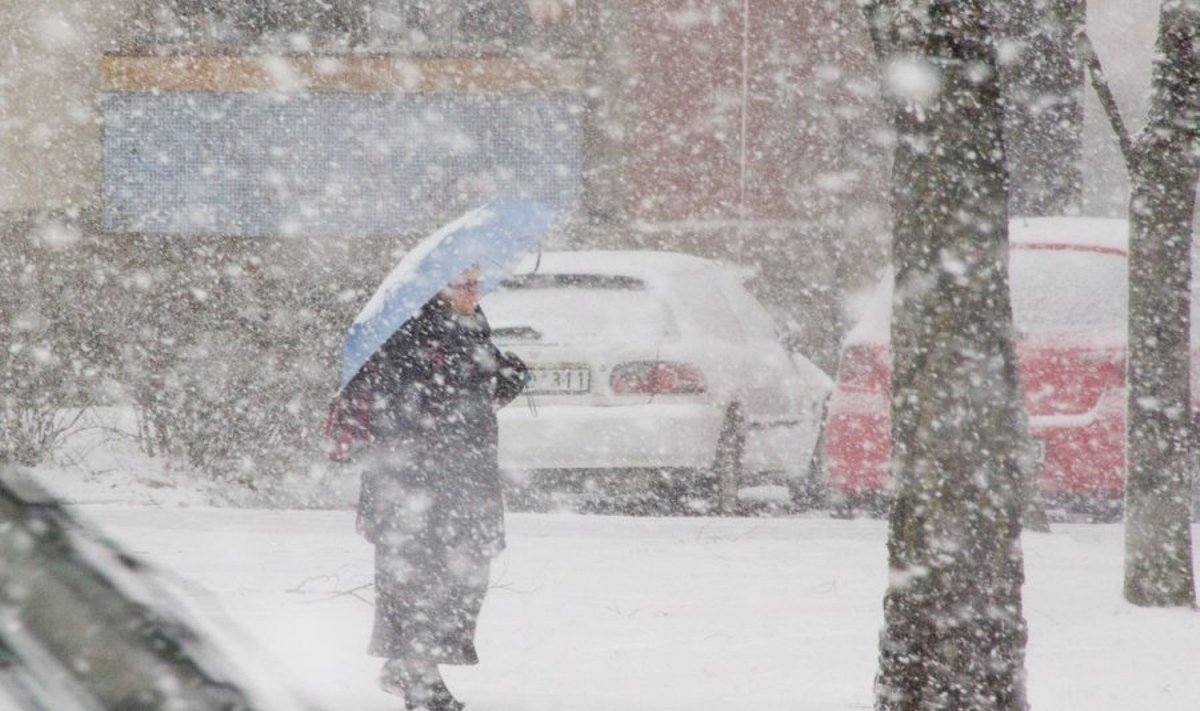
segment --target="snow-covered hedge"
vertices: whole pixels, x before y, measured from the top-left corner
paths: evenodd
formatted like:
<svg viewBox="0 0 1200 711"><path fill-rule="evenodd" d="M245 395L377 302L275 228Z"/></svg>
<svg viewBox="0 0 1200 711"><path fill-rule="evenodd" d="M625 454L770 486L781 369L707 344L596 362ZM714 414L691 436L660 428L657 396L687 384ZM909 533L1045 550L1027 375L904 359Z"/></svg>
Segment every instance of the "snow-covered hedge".
<svg viewBox="0 0 1200 711"><path fill-rule="evenodd" d="M34 464L52 454L72 425L64 414L95 404L128 404L139 413L139 436L144 450L217 477L270 491L289 474L324 466L323 417L336 383L343 330L375 282L392 264L392 245L317 241L213 240L201 243L146 237L89 235L77 228L43 220L32 220L0 239L0 340L0 458ZM364 263L360 254L382 255Z"/></svg>

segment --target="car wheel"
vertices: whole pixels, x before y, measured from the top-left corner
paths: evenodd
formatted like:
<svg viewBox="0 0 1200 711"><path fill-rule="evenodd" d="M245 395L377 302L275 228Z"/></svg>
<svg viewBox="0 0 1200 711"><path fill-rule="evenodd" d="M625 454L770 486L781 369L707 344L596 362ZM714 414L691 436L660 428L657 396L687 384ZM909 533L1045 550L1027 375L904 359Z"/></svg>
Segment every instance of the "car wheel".
<svg viewBox="0 0 1200 711"><path fill-rule="evenodd" d="M1092 521L1098 523L1117 523L1122 521L1124 517L1124 502L1122 497L1102 494L1088 501L1084 511L1089 514Z"/></svg>
<svg viewBox="0 0 1200 711"><path fill-rule="evenodd" d="M736 406L731 406L726 416L718 442L712 469L716 487L716 508L721 515L732 515L738 511L738 490L743 477L744 455L746 439L744 421Z"/></svg>
<svg viewBox="0 0 1200 711"><path fill-rule="evenodd" d="M886 519L889 515L891 504L891 498L886 494L875 492L853 494L841 494L832 497L829 506L831 517L841 519L852 519L864 516L874 519Z"/></svg>
<svg viewBox="0 0 1200 711"><path fill-rule="evenodd" d="M537 490L528 484L515 482L507 478L502 478L502 491L506 510L517 512L544 512L549 510L550 499L547 492Z"/></svg>
<svg viewBox="0 0 1200 711"><path fill-rule="evenodd" d="M855 518L855 508L852 502L848 498L840 497L831 502L829 509L831 517L837 519L850 519Z"/></svg>

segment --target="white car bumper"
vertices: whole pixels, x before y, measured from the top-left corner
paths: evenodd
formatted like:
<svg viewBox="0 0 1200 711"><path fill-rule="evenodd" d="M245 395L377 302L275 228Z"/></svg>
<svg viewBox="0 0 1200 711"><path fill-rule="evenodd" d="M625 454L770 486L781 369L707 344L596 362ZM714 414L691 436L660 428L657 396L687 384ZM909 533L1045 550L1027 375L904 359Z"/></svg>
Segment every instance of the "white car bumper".
<svg viewBox="0 0 1200 711"><path fill-rule="evenodd" d="M713 460L724 414L721 410L702 404L661 403L615 406L542 405L534 412L521 397L498 413L500 427L499 456L501 469L508 470L653 468L707 468Z"/></svg>

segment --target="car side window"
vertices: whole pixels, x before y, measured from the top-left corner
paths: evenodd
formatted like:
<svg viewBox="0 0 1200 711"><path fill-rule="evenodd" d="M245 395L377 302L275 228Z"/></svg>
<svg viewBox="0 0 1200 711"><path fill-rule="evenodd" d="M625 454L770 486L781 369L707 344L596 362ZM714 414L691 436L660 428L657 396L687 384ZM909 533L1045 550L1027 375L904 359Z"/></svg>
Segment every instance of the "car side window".
<svg viewBox="0 0 1200 711"><path fill-rule="evenodd" d="M721 288L726 298L736 313L743 330L748 337L758 340L778 340L779 332L774 322L759 302L736 280L732 278L722 279Z"/></svg>
<svg viewBox="0 0 1200 711"><path fill-rule="evenodd" d="M720 289L714 287L712 275L703 271L683 275L675 280L670 290L678 300L680 311L689 315L688 319L700 328L706 335L733 342L741 342L745 337L736 315Z"/></svg>

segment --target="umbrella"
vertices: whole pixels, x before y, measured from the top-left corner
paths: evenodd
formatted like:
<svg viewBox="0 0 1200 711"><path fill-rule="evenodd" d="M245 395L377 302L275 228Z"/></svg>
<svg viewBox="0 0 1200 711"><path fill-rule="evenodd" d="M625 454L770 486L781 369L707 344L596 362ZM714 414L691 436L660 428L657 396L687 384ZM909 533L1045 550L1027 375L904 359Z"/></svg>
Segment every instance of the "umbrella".
<svg viewBox="0 0 1200 711"><path fill-rule="evenodd" d="M470 211L425 238L406 254L381 284L350 326L344 342L340 390L344 388L377 350L436 294L464 270L474 265L480 268L480 294L488 293L510 274L520 260L550 227L556 215L554 208L528 200L498 200Z"/></svg>

